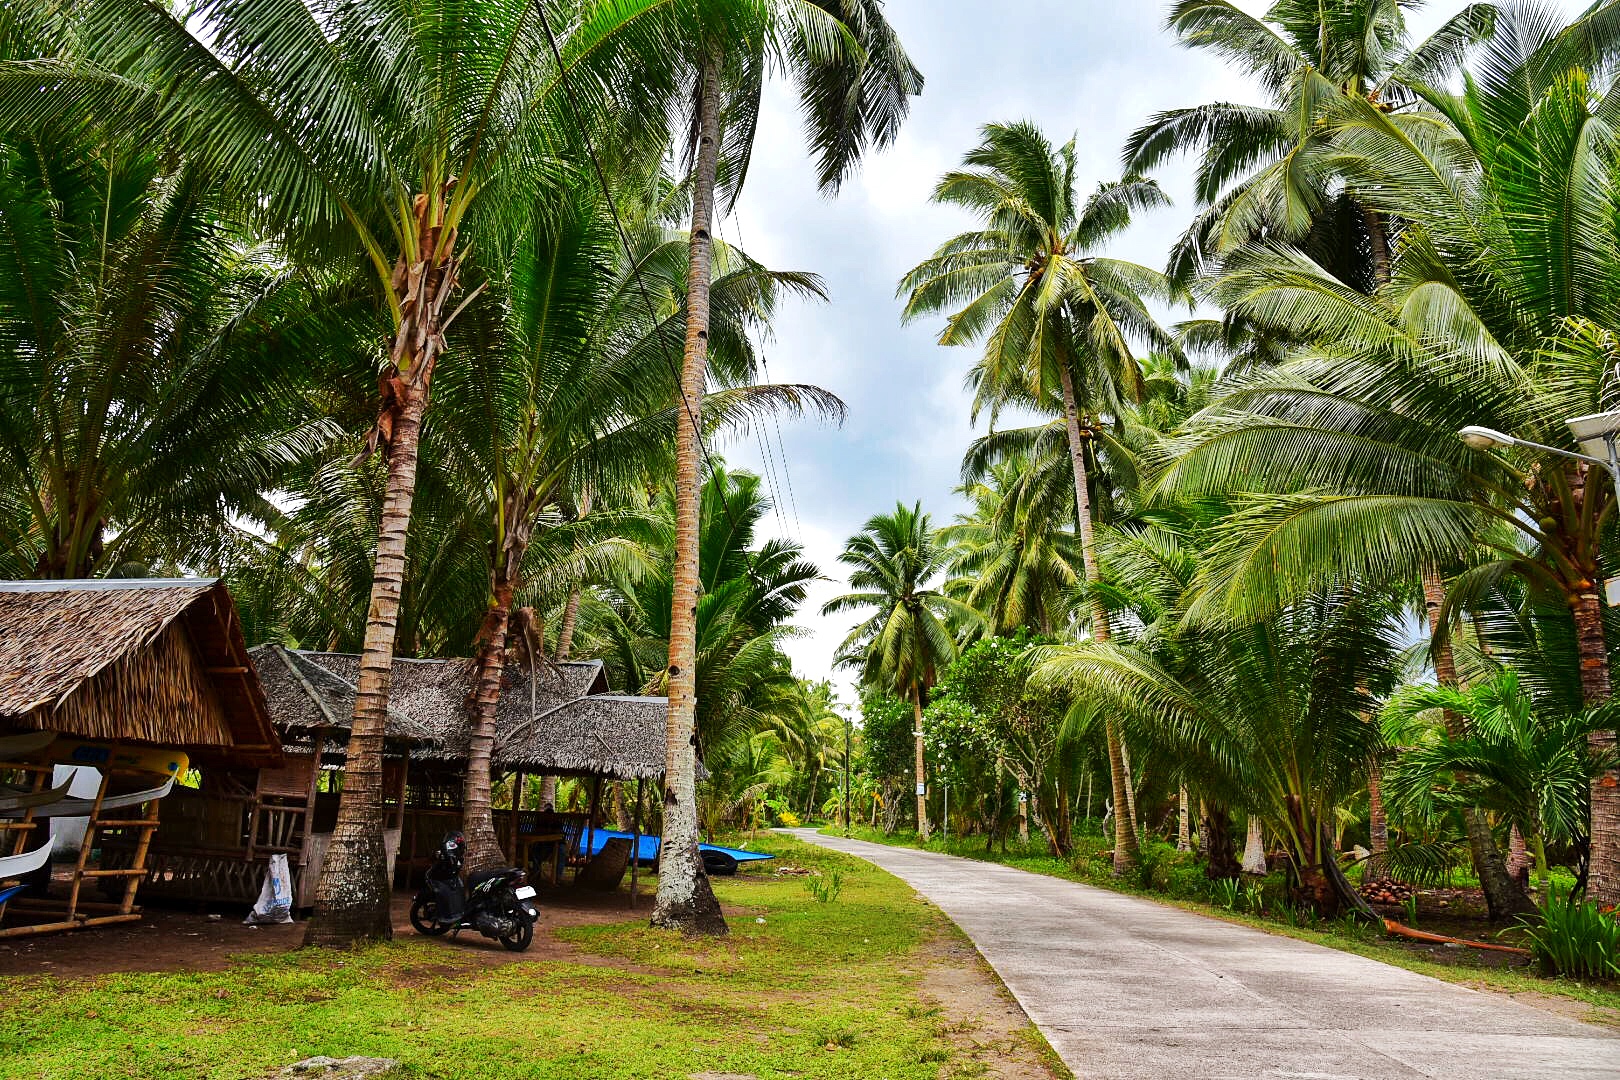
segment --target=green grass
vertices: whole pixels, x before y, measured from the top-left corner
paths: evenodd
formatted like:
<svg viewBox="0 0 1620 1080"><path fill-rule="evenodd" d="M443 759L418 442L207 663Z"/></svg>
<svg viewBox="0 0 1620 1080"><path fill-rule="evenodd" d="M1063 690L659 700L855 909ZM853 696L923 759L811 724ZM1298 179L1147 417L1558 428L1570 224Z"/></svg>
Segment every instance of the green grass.
<svg viewBox="0 0 1620 1080"><path fill-rule="evenodd" d="M1101 856L1111 840L1091 835L1075 835L1076 856L1069 861L1051 856L1043 840L1032 833L1030 845L1010 842L1004 855L999 846L987 853L984 837L931 838L926 845L918 844L914 833L899 832L886 836L880 831L857 825L849 834L855 838L898 846L916 847L1009 866L1139 896L1196 913L1350 952L1454 983L1511 994L1536 993L1568 998L1592 1007L1594 1021L1620 1026L1620 984L1542 977L1529 967L1502 967L1475 950L1459 949L1441 953L1400 943L1369 927L1348 928L1334 924L1292 926L1278 918L1227 910L1195 894L1190 886L1174 894L1186 877L1170 871L1160 874L1162 888L1145 887L1138 882L1113 878L1110 860ZM822 829L828 835L844 835L841 826Z"/></svg>
<svg viewBox="0 0 1620 1080"><path fill-rule="evenodd" d="M398 1058L412 1077L549 1079L683 1077L695 1072L748 1073L765 1080L790 1077L936 1080L958 1053L940 1025L922 1022L919 949L949 925L906 886L868 864L778 836L758 843L796 863L841 872L844 887L836 903L815 903L797 879L762 874L717 886L724 902L750 911L732 920L732 936L721 942L688 942L636 922L565 930L560 933L583 954L574 962L474 963L465 948L406 935L390 944L349 953L307 952L244 958L218 973L127 974L69 981L40 975L0 979L0 1078L203 1078L243 1080L315 1054Z"/></svg>

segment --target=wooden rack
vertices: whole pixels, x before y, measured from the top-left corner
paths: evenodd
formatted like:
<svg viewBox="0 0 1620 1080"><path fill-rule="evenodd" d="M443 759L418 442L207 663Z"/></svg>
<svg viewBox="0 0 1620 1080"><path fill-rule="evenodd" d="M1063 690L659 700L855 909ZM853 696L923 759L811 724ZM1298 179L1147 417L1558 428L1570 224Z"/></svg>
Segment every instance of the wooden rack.
<svg viewBox="0 0 1620 1080"><path fill-rule="evenodd" d="M136 806L108 810L109 818L101 815L111 777L122 770L104 769L80 847L66 903L45 898L16 898L8 905L20 911L39 912L60 916L52 921L0 929L0 939L36 935L95 926L138 921L141 917L135 901L139 887L147 874L146 859L158 824L159 799L144 804L146 815L138 815ZM134 851L128 865L115 868L92 867L88 864L99 831L129 831L137 836ZM122 896L116 904L80 898L85 882L111 878L123 880ZM9 766L4 767L37 772L36 791L50 779L51 766ZM35 828L32 809L19 823L0 822L0 828ZM20 852L25 833L21 833L14 846Z"/></svg>

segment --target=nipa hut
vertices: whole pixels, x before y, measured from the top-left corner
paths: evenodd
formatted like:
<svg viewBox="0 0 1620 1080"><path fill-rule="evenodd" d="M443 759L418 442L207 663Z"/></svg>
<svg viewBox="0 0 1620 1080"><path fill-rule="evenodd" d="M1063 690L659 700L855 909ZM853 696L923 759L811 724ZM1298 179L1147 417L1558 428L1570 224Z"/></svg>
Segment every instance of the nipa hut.
<svg viewBox="0 0 1620 1080"><path fill-rule="evenodd" d="M136 894L153 869L147 862L161 809L166 820L202 791L176 782L195 783L200 775L219 784L281 764L282 749L245 646L231 596L217 580L129 580L0 582L0 878L15 875L0 886L0 937L137 919ZM54 816L88 818L65 898L50 895L49 822ZM74 799L52 778L58 765L92 766L100 773L94 799ZM16 886L18 877L31 881L30 889Z"/></svg>
<svg viewBox="0 0 1620 1080"><path fill-rule="evenodd" d="M258 857L276 851L288 853L294 865L294 893L299 906L308 906L335 819L359 670L358 654L290 650L274 644L251 650L275 726L281 734L286 757L281 769L261 771L257 783ZM513 667L505 672L498 710L494 771L514 776L513 791L522 791L525 775L579 776L615 780L657 779L663 772L667 699L610 695L602 663L590 662L543 663L535 675ZM428 864L443 834L460 825L465 768L470 740L466 708L475 675L471 659L394 659L384 743L385 845L398 885L409 885ZM496 810L496 826L512 854L518 854L519 818L535 816L520 807ZM552 835L529 822L524 827L530 838Z"/></svg>

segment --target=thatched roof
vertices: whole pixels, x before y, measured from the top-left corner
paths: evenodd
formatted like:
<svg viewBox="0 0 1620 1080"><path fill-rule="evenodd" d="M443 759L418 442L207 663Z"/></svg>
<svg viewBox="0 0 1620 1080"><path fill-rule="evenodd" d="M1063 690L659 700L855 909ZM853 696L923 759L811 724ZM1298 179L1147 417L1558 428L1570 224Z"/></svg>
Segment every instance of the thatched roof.
<svg viewBox="0 0 1620 1080"><path fill-rule="evenodd" d="M496 760L539 773L599 775L617 779L659 779L665 768L665 731L668 709L668 698L595 695L568 702L554 711L540 714L534 723L500 724L507 741L497 743Z"/></svg>
<svg viewBox="0 0 1620 1080"><path fill-rule="evenodd" d="M654 778L663 775L666 699L609 695L601 661L542 663L537 676L511 667L505 673L498 707L495 764L500 767L538 773L602 775L617 779ZM414 730L423 734L414 757L457 763L468 756L469 734L466 707L474 674L474 662L466 659L430 660L395 658L392 675L389 732ZM319 668L321 677L308 680L318 689L325 685L341 686L344 697L322 693L330 712L343 700L352 711L360 659L355 653L285 652L300 674ZM323 718L307 691L300 702L290 691L284 713L276 680L267 676L276 723L286 730L307 730Z"/></svg>
<svg viewBox="0 0 1620 1080"><path fill-rule="evenodd" d="M48 729L83 738L184 748L202 760L224 758L246 764L279 763L279 744L227 589L215 579L124 579L80 581L0 581L0 729Z"/></svg>
<svg viewBox="0 0 1620 1080"><path fill-rule="evenodd" d="M356 685L310 659L308 654L287 649L277 644L265 644L251 649L274 724L283 735L307 736L318 730L345 732L351 729L356 696ZM392 706L388 711L384 739L412 744L433 742L433 731L409 715Z"/></svg>

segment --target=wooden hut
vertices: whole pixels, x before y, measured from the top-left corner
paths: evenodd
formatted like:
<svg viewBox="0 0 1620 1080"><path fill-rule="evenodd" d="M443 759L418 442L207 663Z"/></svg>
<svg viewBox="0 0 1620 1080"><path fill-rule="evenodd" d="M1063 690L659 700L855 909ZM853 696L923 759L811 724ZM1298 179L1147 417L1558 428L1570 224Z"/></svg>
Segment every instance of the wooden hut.
<svg viewBox="0 0 1620 1080"><path fill-rule="evenodd" d="M281 764L281 749L227 590L216 580L127 580L0 582L0 736L28 750L0 763L0 779L33 794L13 795L0 817L0 856L19 856L46 844L51 775L58 764L91 765L100 771L99 791L87 807L88 824L64 902L31 894L8 907L48 912L43 922L0 929L0 937L136 919L136 891L152 870L147 863L162 807L166 823L197 790L174 781L229 783L231 776ZM157 790L140 786L166 774L168 783ZM100 885L109 898L98 901L85 885ZM29 732L52 733L50 741L20 737ZM150 789L166 796L130 802ZM92 852L100 850L101 863L92 866Z"/></svg>
<svg viewBox="0 0 1620 1080"><path fill-rule="evenodd" d="M554 775L616 780L654 780L663 774L667 699L611 695L601 661L544 663L534 675L514 667L505 672L498 709L493 771L514 777L513 791L522 791L524 776ZM394 794L387 840L397 852L395 881L406 886L427 866L441 837L461 823L463 787L470 737L466 708L473 685L474 664L470 659L394 659L388 737L385 743L385 789ZM277 664L260 655L259 667L275 725L287 736L289 755L294 753L292 740L317 722L308 703L315 696L327 693L332 716L352 707L360 660L357 654L279 650ZM312 804L309 818L317 835L330 829L339 779L331 776ZM518 851L520 807L495 811L496 827L513 855ZM341 766L342 746L330 743L322 759L329 774ZM317 838L301 857L314 866L322 842ZM320 805L330 796L331 811Z"/></svg>

